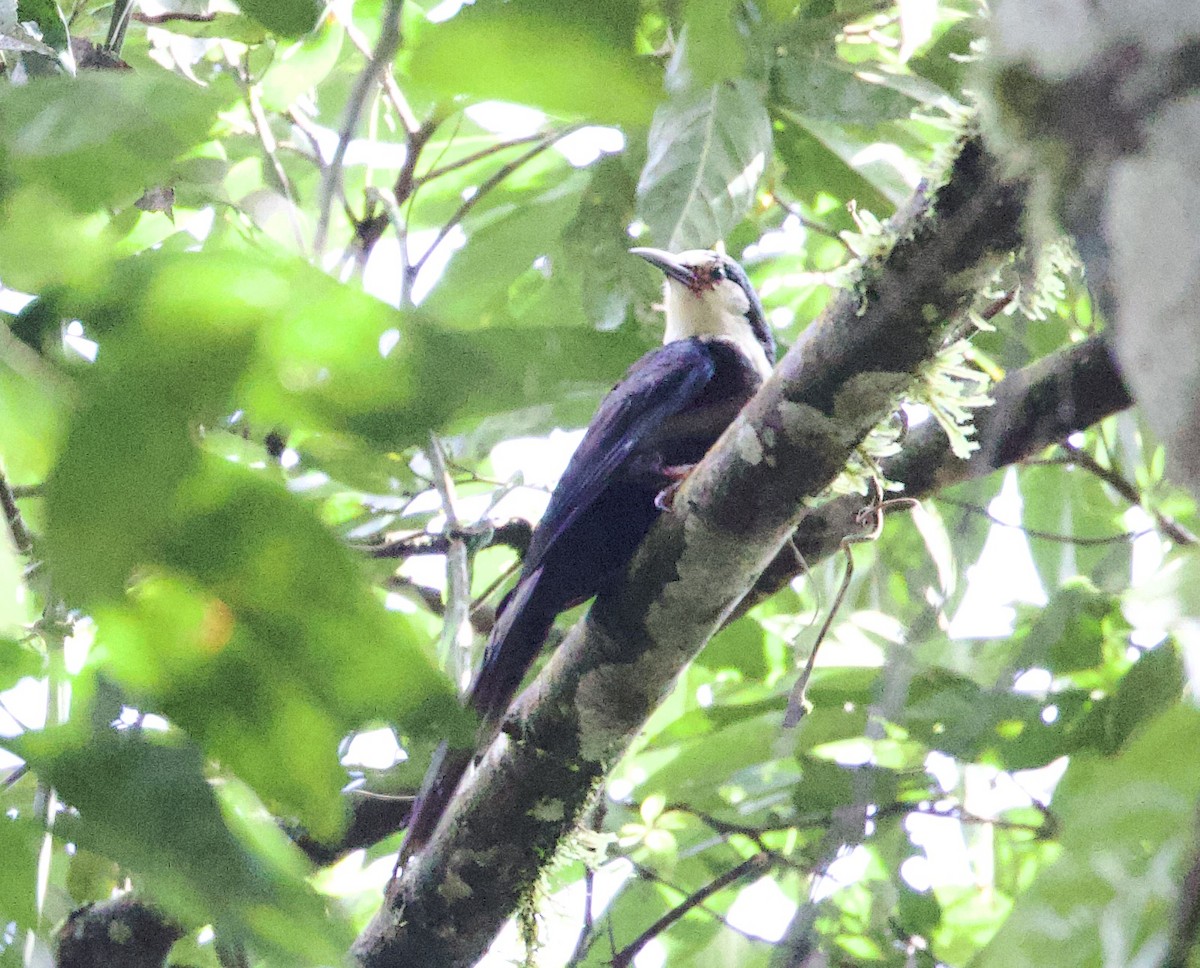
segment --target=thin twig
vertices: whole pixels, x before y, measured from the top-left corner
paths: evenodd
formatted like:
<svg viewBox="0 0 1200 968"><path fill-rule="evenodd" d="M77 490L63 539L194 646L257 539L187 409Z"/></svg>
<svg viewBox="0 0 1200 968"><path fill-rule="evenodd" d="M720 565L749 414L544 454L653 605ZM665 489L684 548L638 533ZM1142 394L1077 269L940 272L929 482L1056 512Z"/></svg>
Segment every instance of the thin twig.
<svg viewBox="0 0 1200 968"><path fill-rule="evenodd" d="M508 141L497 143L440 167L431 169L417 179L422 185L485 159L493 155L515 147L540 141L547 137L547 132L538 132L533 134L512 139Z"/></svg>
<svg viewBox="0 0 1200 968"><path fill-rule="evenodd" d="M437 589L418 583L399 575L391 575L382 583L388 591L406 595L419 601L434 615L443 616L445 612L445 608L441 594Z"/></svg>
<svg viewBox="0 0 1200 968"><path fill-rule="evenodd" d="M1159 529L1167 537L1179 544L1189 546L1197 544L1198 540L1187 528L1160 512L1147 506L1143 495L1132 482L1123 477L1112 468L1107 468L1100 464L1093 455L1066 440L1061 445L1068 455L1068 462L1087 471L1109 485L1123 498L1132 505L1140 507L1154 518Z"/></svg>
<svg viewBox="0 0 1200 968"><path fill-rule="evenodd" d="M841 549L844 554L846 563L842 580L810 651L805 664L790 694L782 725L787 728L795 727L811 708L806 696L806 691L814 669L819 649L840 609L851 583L854 569L853 555L848 544L844 540Z"/></svg>
<svg viewBox="0 0 1200 968"><path fill-rule="evenodd" d="M1053 827L1053 823L1034 824L1008 820L1002 817L986 817L977 815L961 807L940 808L931 804L920 804L916 805L896 803L888 809L878 811L876 816L886 816L893 812L907 817L915 815L949 819L962 824L971 825L985 825L1005 830L1030 833L1040 837L1047 836L1047 828Z"/></svg>
<svg viewBox="0 0 1200 968"><path fill-rule="evenodd" d="M318 219L313 246L314 255L318 260L323 255L327 240L333 199L340 189L345 155L368 97L381 75L396 53L401 43L400 22L403 0L387 0L380 35L366 67L358 76L347 103L336 149L328 167L324 170L318 200Z"/></svg>
<svg viewBox="0 0 1200 968"><path fill-rule="evenodd" d="M469 670L469 651L472 639L470 620L471 600L471 559L467 543L463 538L456 512L453 482L446 466L444 451L437 437L431 434L428 455L433 472L434 484L440 496L449 540L445 554L447 578L446 602L440 648L455 684L464 686Z"/></svg>
<svg viewBox="0 0 1200 968"><path fill-rule="evenodd" d="M0 469L0 505L3 509L8 529L13 541L14 546L18 553L25 556L31 555L33 548L33 541L17 503L18 496L16 488L11 487L2 469Z"/></svg>
<svg viewBox="0 0 1200 968"><path fill-rule="evenodd" d="M22 779L29 771L28 763L20 763L14 767L12 771L8 774L0 784L5 789L9 789Z"/></svg>
<svg viewBox="0 0 1200 968"><path fill-rule="evenodd" d="M795 864L766 845L766 837L804 828L829 827L838 820L835 812L817 812L796 815L787 821L759 826L728 821L685 804L671 803L667 809L692 816L723 837L737 835L747 837L759 850L770 854L776 863ZM916 815L948 819L967 825L989 825L1001 829L1030 833L1045 838L1056 826L1055 818L1042 808L1044 819L1040 825L1008 820L1001 817L986 817L975 814L958 805L940 806L932 804L897 801L892 803L878 805L870 817L876 821L888 818L905 818Z"/></svg>
<svg viewBox="0 0 1200 968"><path fill-rule="evenodd" d="M863 524L868 517L873 520L871 531L863 534L849 535L842 539L840 546L846 560L845 571L837 592L810 651L807 661L791 692L783 721L784 728L791 728L798 724L811 708L805 696L807 687L813 673L819 648L825 639L850 587L854 571L852 544L875 541L882 532L886 510L900 506L911 507L917 502L905 498L887 501L883 500L883 491L878 477L872 477L873 501L860 515Z"/></svg>
<svg viewBox="0 0 1200 968"><path fill-rule="evenodd" d="M113 6L108 31L103 49L114 55L118 55L123 45L127 29L136 4L135 0L116 0Z"/></svg>
<svg viewBox="0 0 1200 968"><path fill-rule="evenodd" d="M691 910L702 904L714 895L750 875L764 871L771 866L771 858L767 854L759 852L727 871L696 892L690 895L679 905L662 916L633 941L618 952L612 960L612 968L627 968L645 945L683 917Z"/></svg>
<svg viewBox="0 0 1200 968"><path fill-rule="evenodd" d="M34 732L33 728L25 723L13 713L1 695L0 698L0 711L11 720L18 728L21 732L25 733Z"/></svg>
<svg viewBox="0 0 1200 968"><path fill-rule="evenodd" d="M292 125L305 136L309 145L309 151L305 151L299 144L290 144L291 149L300 154L313 160L319 169L323 171L327 167L324 160L316 128L312 120L307 117L293 107L286 112L285 116Z"/></svg>
<svg viewBox="0 0 1200 968"><path fill-rule="evenodd" d="M472 616L482 608L500 587L504 585L508 580L521 566L521 561L519 557L512 562L476 597L471 606L471 612Z"/></svg>
<svg viewBox="0 0 1200 968"><path fill-rule="evenodd" d="M676 893L682 898L690 897L688 891L644 865L626 858L640 878L656 883ZM702 911L723 927L749 940L762 942L762 938L745 931L732 923L723 914L704 903L695 908Z"/></svg>
<svg viewBox="0 0 1200 968"><path fill-rule="evenodd" d="M564 968L576 968L583 962L596 938L594 915L594 890L595 872L591 866L586 866L584 874L585 895L584 899L583 926L576 941L575 947L565 963Z"/></svg>
<svg viewBox="0 0 1200 968"><path fill-rule="evenodd" d="M1197 940L1200 933L1200 844L1194 843L1191 862L1181 884L1168 952L1161 963L1163 968L1185 968L1192 963L1190 955L1197 945ZM1200 837L1200 815L1198 815L1193 827L1195 837Z"/></svg>
<svg viewBox="0 0 1200 968"><path fill-rule="evenodd" d="M595 873L592 867L588 866L585 871L585 895L584 918L584 931L590 935L594 929L594 887Z"/></svg>
<svg viewBox="0 0 1200 968"><path fill-rule="evenodd" d="M503 166L481 184L473 195L464 201L456 211L439 230L437 236L421 257L414 262L407 273L414 281L431 255L450 233L488 193L519 168L550 147L557 141L579 129L580 125L574 125L545 136L543 140L511 162Z"/></svg>
<svg viewBox="0 0 1200 968"><path fill-rule="evenodd" d="M174 21L202 23L212 23L218 18L216 13L196 13L172 12L157 14L135 13L131 14L134 21L151 26L157 26Z"/></svg>
<svg viewBox="0 0 1200 968"><path fill-rule="evenodd" d="M767 850L762 841L763 835L782 829L790 829L797 825L793 823L776 828L745 825L724 820L685 804L671 804L669 809L687 813L694 817L716 832L725 836L734 835L740 835L751 839L760 850Z"/></svg>
<svg viewBox="0 0 1200 968"><path fill-rule="evenodd" d="M439 114L435 114L418 126L417 130L410 132L407 140L405 161L394 183L393 194L397 205L403 205L410 197L416 184L415 172L423 150L438 128L442 119ZM421 181L429 180L426 175Z"/></svg>
<svg viewBox="0 0 1200 968"><path fill-rule="evenodd" d="M425 182L419 179L408 186L403 186L398 178L394 191L402 191L406 194L404 203L396 203L406 211L402 217L398 215L392 219L397 231L400 254L400 281L399 304L402 308L412 305L412 292L416 279L416 271L411 268L408 227L415 207L417 194ZM461 128L465 115L460 112L452 131L431 167L436 167L455 141ZM439 108L436 114L442 113Z"/></svg>
<svg viewBox="0 0 1200 968"><path fill-rule="evenodd" d="M831 239L841 245L848 255L856 259L860 256L839 232L814 220L803 214L799 207L780 198L772 193L772 198L790 215L796 218L803 227L811 231Z"/></svg>
<svg viewBox="0 0 1200 968"><path fill-rule="evenodd" d="M368 188L364 218L355 224L355 240L359 249L357 256L360 268L364 269L372 250L390 223L396 228L399 241L401 290L400 307L408 306L408 286L404 284L408 277L408 253L407 220L402 214L402 205L412 197L416 184L414 177L423 149L438 128L444 115L439 108L424 122L408 133L404 163L394 183L391 197L375 188ZM376 213L376 204L382 208L382 212Z"/></svg>
<svg viewBox="0 0 1200 968"><path fill-rule="evenodd" d="M382 75L385 95L408 133L415 133L421 126L412 109L399 87L389 67ZM348 37L361 54L369 58L373 58L369 44L365 36L354 22L351 15L340 19Z"/></svg>
<svg viewBox="0 0 1200 968"><path fill-rule="evenodd" d="M438 535L423 531L410 534L383 544L365 547L361 549L372 558L401 559L423 555L447 553L452 539L464 540L477 550L498 546L510 547L522 555L528 547L533 529L529 522L520 518L514 518L500 525L479 525L456 530L447 529Z"/></svg>
<svg viewBox="0 0 1200 968"><path fill-rule="evenodd" d="M48 659L46 725L58 726L66 722L69 716L70 685L67 680L64 656L66 638L71 628L66 616L66 610L56 598L49 597L37 629L46 647ZM40 779L34 794L34 811L45 831L38 857L36 872L35 897L38 933L45 937L46 906L54 861L54 842L53 829L58 812L58 798L55 788Z"/></svg>
<svg viewBox="0 0 1200 968"><path fill-rule="evenodd" d="M993 514L988 508L957 499L939 495L938 501L961 509L985 518L993 524L1003 527L1021 531L1029 537L1052 542L1082 546L1098 546L1130 542L1153 532L1153 528L1134 532L1123 532L1110 535L1089 537L1068 535L1028 528L1021 524L1007 521Z"/></svg>
<svg viewBox="0 0 1200 968"><path fill-rule="evenodd" d="M1016 289L1001 294L981 309L974 312L970 307L962 314L964 318L953 326L942 343L948 346L963 340L968 340L980 331L979 322L989 323L1012 303L1016 297Z"/></svg>
<svg viewBox="0 0 1200 968"><path fill-rule="evenodd" d="M275 179L277 187L286 200L289 223L292 229L298 252L303 254L305 250L305 242L298 215L298 209L294 191L289 178L277 154L277 143L259 98L257 87L250 80L244 60L237 72L258 139Z"/></svg>

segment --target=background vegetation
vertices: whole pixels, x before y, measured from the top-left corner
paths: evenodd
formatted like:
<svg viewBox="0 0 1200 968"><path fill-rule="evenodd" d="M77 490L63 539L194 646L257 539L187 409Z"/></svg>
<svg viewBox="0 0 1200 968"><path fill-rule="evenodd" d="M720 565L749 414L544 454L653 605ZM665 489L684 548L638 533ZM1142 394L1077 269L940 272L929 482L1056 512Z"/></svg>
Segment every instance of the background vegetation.
<svg viewBox="0 0 1200 968"><path fill-rule="evenodd" d="M528 531L509 516L531 517L565 447L528 441L582 425L627 364L659 340L656 273L625 252L631 244L725 248L748 268L782 344L796 343L825 309L850 340L908 279L899 268L876 287L898 235L883 222L932 194L987 101L986 132L1007 176L1034 176L1028 245L998 245L982 282L933 267L968 288L952 315L932 304L937 344L844 476L811 504L895 478L924 500L886 513L877 539L853 545L854 570L806 693L813 707L793 731L781 728L790 693L843 581L845 554L814 561L718 634L687 667L556 855L549 855L492 957L553 965L1186 965L1198 918L1194 815L1200 792L1200 719L1190 701L1196 503L1166 479L1167 454L1106 363L1095 386L1063 363L1103 329L1098 307L1125 312L1139 266L1121 259L1107 277L1103 184L1080 173L1149 144L1133 135L1162 105L1114 95L1142 63L1200 39L1186 11L1144 48L1124 19L1096 13L1095 37L1020 0L988 51L989 16L975 0L481 0L461 8L451 0L69 2L0 0L0 491L8 528L0 550L0 966L65 964L340 965L381 902L411 795L439 738L472 730L454 697ZM1017 402L992 422L983 471L945 471L918 487L890 457L939 422L963 457L987 382L1008 378ZM1185 449L1189 397L1159 393L1151 424ZM1155 212L1182 228L1162 245L1188 254L1192 180ZM1193 69L1159 74L1180 102L1197 87ZM850 290L859 312L836 317L836 291ZM1195 302L1162 310L1194 328ZM1090 291L1066 228L1088 261ZM894 356L912 352L897 324ZM1174 355L1200 359L1185 336Z"/></svg>

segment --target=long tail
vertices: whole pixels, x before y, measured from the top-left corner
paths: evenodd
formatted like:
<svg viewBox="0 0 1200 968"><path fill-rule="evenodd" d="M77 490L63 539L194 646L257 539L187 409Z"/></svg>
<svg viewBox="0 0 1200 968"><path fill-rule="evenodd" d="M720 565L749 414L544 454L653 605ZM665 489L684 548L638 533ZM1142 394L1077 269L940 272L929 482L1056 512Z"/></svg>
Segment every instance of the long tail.
<svg viewBox="0 0 1200 968"><path fill-rule="evenodd" d="M543 571L539 568L522 578L501 604L482 664L468 691L467 701L480 717L481 724L474 748L451 749L444 741L435 752L412 811L400 858L401 864L425 845L431 837L478 750L482 751L491 743L521 682L545 640L558 610L548 602L539 582Z"/></svg>

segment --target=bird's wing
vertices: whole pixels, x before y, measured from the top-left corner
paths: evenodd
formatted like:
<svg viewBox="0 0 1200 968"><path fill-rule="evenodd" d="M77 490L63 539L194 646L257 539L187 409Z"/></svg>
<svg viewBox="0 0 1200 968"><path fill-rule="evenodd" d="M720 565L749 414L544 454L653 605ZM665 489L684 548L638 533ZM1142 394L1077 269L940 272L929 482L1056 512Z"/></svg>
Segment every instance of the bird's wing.
<svg viewBox="0 0 1200 968"><path fill-rule="evenodd" d="M650 352L637 361L601 403L550 500L523 562L526 574L540 566L546 553L575 520L601 495L615 473L663 422L686 407L714 375L715 365L707 345L698 338L674 341Z"/></svg>

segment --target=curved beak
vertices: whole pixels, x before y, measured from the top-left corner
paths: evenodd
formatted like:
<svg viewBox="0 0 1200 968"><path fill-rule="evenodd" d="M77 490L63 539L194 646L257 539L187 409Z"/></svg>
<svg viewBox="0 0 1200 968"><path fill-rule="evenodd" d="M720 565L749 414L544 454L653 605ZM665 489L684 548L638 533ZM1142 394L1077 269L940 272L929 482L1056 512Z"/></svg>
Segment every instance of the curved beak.
<svg viewBox="0 0 1200 968"><path fill-rule="evenodd" d="M628 252L641 257L662 271L667 277L690 287L695 285L697 281L695 274L691 268L683 264L672 254L664 250L647 247L633 247Z"/></svg>

